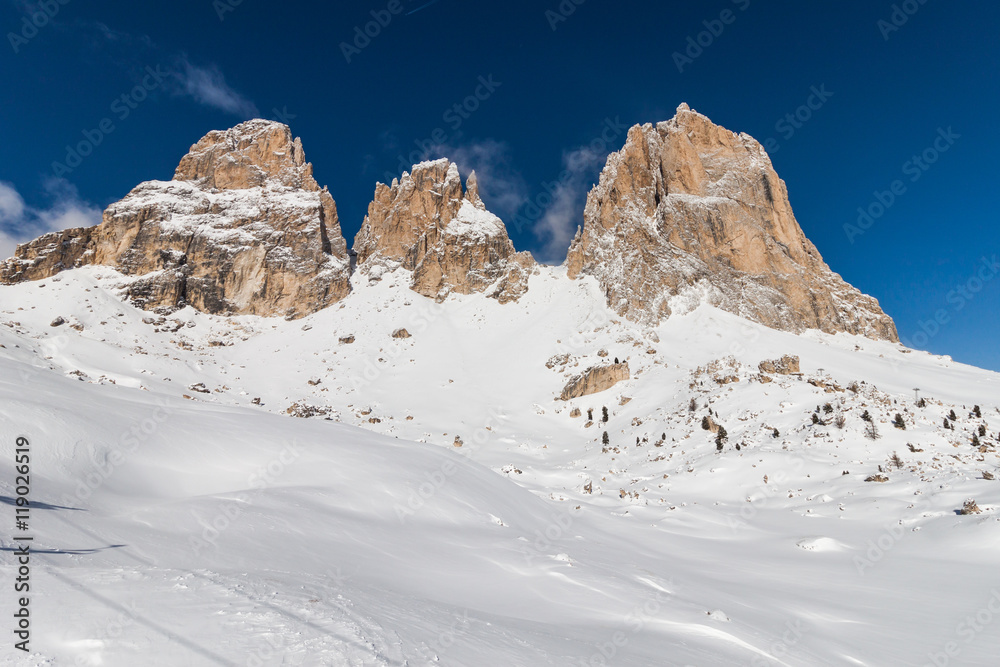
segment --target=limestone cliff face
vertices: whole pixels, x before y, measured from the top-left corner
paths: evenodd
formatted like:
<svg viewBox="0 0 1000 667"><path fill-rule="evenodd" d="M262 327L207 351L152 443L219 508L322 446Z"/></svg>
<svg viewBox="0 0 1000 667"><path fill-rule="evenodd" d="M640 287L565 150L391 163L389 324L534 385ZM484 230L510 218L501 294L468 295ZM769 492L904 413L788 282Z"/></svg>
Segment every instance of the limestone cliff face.
<svg viewBox="0 0 1000 667"><path fill-rule="evenodd" d="M108 207L99 226L86 230L69 230L61 240L44 237L19 248L16 259L8 261L0 275L9 282L44 278L66 268L91 263L110 266L137 279L128 286L129 297L145 307L189 305L209 313L303 316L334 303L349 292L350 263L332 196L317 185L298 138L294 140L287 125L254 119L226 131L209 132L182 160L171 182L143 182L120 201Z"/></svg>
<svg viewBox="0 0 1000 667"><path fill-rule="evenodd" d="M812 243L806 238L793 215L784 182L777 176L763 147L749 135L734 133L713 124L709 119L682 104L672 121L630 128L624 149L610 156L597 185L588 196L583 226L572 243L567 259L569 276L594 275L604 290L610 307L627 318L653 324L669 316L674 308L687 310L704 301L769 327L796 332L813 327L831 333L845 331L877 339L898 340L895 325L873 298L862 294L829 269Z"/></svg>
<svg viewBox="0 0 1000 667"><path fill-rule="evenodd" d="M411 289L425 296L442 300L451 292L463 294L483 292L503 303L517 299L528 290L528 278L536 265L529 252L516 253L501 220L487 210L478 193L478 184L474 173L469 176L464 194L457 166L446 159L418 164L389 186L380 183L354 244L359 271L376 281L386 272L401 267L412 272Z"/></svg>

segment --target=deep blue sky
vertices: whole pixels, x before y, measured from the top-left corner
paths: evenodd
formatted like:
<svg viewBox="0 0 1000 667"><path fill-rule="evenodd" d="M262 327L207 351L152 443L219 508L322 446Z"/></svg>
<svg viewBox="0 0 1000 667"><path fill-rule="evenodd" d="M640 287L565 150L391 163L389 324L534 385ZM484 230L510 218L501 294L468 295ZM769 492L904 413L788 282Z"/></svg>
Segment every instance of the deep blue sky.
<svg viewBox="0 0 1000 667"><path fill-rule="evenodd" d="M630 125L669 119L682 100L727 128L779 143L771 158L788 187L798 220L833 269L878 299L912 345L1000 371L1000 274L961 298L953 291L976 276L983 257L1000 255L997 206L1000 6L995 2L908 1L917 11L886 40L877 22L892 18L892 1L715 0L702 2L585 1L553 30L545 10L559 11L559 0L486 2L399 0L402 11L348 64L340 46L389 1L326 3L211 0L134 3L70 0L36 33L24 29L23 18L46 3L0 0L0 183L0 235L16 236L102 209L145 179L169 179L182 154L207 131L231 126L251 115L282 116L301 139L320 183L328 185L338 204L345 235L350 240L359 228L376 181L399 171L400 158L442 127L446 152L479 170L486 203L508 222L571 162L568 207L541 218L561 229L580 221L585 193L600 169L592 153L578 151L601 135L606 118ZM844 227L898 178L907 189L865 233L850 243ZM78 168L53 182L53 162L65 160L67 144L77 144L106 117L115 124ZM727 8L735 19L680 73L673 56ZM562 261L565 243L527 225L519 231L509 224L514 243L551 261ZM147 65L170 73L121 121L110 104L142 81ZM933 145L940 127L961 135L915 183L903 164ZM790 137L775 124L808 101L812 87L824 87L834 94ZM475 92L482 76L501 85L453 132L447 109ZM949 319L932 337L913 337L940 309Z"/></svg>

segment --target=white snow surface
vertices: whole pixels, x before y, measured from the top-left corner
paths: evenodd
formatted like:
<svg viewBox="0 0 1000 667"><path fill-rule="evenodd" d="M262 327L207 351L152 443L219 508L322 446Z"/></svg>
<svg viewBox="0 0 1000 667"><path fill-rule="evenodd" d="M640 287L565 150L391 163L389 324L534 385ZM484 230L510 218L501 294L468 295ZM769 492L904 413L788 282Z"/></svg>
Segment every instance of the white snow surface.
<svg viewBox="0 0 1000 667"><path fill-rule="evenodd" d="M7 621L0 665L429 665L485 666L942 665L995 665L1000 654L1000 482L996 449L1000 417L1000 375L888 343L846 335L780 333L704 305L652 329L620 320L607 307L594 279L565 281L562 268L542 267L519 302L502 305L481 295L452 296L439 305L412 292L402 269L371 285L361 279L345 301L302 320L209 316L189 308L164 316L138 310L117 298L124 277L105 267L87 267L38 282L0 288L0 495L4 500L1 614ZM30 439L31 654L13 649L15 437ZM569 377L604 360L628 359L633 378L607 391L565 403L555 400ZM760 383L757 364L787 354L799 355L803 373ZM722 452L700 424L709 411L729 432ZM864 438L866 409L878 425L880 440ZM985 453L968 444L980 425L987 429ZM286 415L293 404L317 409L313 419ZM971 498L983 513L956 513ZM889 423L897 412L904 416L906 431ZM888 482L864 482L881 469ZM942 428L953 408L955 430ZM390 337L403 326L412 338ZM927 407L914 405L917 386ZM557 354L569 361L545 366Z"/></svg>

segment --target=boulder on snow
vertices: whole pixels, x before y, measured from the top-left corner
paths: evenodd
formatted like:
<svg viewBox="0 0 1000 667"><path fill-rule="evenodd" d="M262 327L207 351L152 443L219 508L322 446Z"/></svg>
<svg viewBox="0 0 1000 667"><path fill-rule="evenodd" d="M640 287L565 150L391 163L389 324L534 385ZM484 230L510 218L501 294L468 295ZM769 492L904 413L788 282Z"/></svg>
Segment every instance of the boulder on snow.
<svg viewBox="0 0 1000 667"><path fill-rule="evenodd" d="M560 400L566 401L607 390L618 383L630 379L630 371L628 363L609 364L592 367L582 373L571 378L562 391Z"/></svg>
<svg viewBox="0 0 1000 667"><path fill-rule="evenodd" d="M800 373L800 360L798 356L790 355L786 355L777 360L767 360L760 362L759 369L761 373L765 373L785 375Z"/></svg>

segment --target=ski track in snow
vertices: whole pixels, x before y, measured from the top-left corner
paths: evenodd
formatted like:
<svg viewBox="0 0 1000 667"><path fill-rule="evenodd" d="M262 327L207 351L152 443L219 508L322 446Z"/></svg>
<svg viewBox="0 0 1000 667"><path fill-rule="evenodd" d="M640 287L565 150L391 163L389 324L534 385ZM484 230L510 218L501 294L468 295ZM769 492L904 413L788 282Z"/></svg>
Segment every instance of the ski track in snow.
<svg viewBox="0 0 1000 667"><path fill-rule="evenodd" d="M1000 375L885 342L812 332L797 336L766 329L704 305L651 329L621 320L607 309L595 281L565 281L564 269L543 267L520 302L502 305L481 296L452 296L440 305L411 292L402 269L362 284L343 302L302 320L210 316L187 309L161 316L118 301L124 277L105 267L87 267L43 281L0 289L0 489L13 522L14 438L21 434L31 440L32 655L2 646L1 665L699 665L924 665L953 641L960 652L950 664L994 665L1000 652L1000 618L977 626L961 625L1000 596L998 517L999 477ZM633 378L609 390L565 403L554 400L570 376L616 357L629 361ZM803 374L759 382L759 361L798 354ZM722 452L700 422L709 412L729 433ZM878 424L880 439L865 438L865 410ZM0 597L0 612L12 619L13 592ZM982 514L958 515L967 499L976 499ZM9 583L16 566L5 556L0 571ZM969 444L981 424L983 452ZM895 413L904 414L906 431L891 426ZM942 427L953 408L955 431ZM403 326L413 338L389 336ZM915 406L915 386L928 405Z"/></svg>

